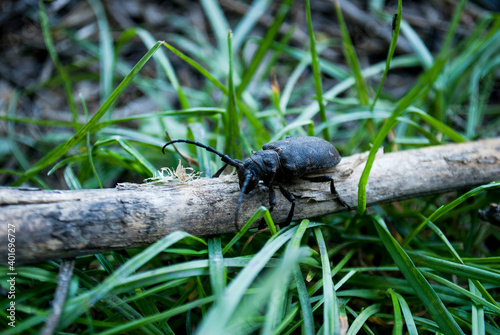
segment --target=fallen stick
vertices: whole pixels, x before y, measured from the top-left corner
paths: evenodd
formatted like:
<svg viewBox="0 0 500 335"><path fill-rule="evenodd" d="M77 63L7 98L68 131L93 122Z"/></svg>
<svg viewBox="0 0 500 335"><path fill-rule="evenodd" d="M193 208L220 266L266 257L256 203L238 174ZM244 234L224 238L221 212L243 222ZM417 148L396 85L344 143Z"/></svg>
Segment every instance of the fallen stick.
<svg viewBox="0 0 500 335"><path fill-rule="evenodd" d="M0 262L6 264L8 257L7 243L9 228L15 228L15 260L17 265L148 245L176 230L181 230L197 236L204 236L235 231L234 222L234 213L238 196L240 192L236 175L228 175L216 179L202 178L186 183L168 183L164 185L138 184L119 184L115 189L69 190L46 190L19 188L0 188L0 220L4 227L0 232ZM416 197L462 189L468 189L500 179L500 138L457 144L452 144L378 155L374 163L366 189L368 206ZM329 183L314 183L300 180L288 186L297 199L294 220L320 216L346 209L336 203L329 191ZM334 177L337 191L352 208L356 208L359 179L365 165L367 152L343 158L340 164L324 172ZM238 223L241 227L260 206L268 206L268 191L262 186L244 197ZM275 223L285 222L291 204L277 191L277 206L271 214Z"/></svg>

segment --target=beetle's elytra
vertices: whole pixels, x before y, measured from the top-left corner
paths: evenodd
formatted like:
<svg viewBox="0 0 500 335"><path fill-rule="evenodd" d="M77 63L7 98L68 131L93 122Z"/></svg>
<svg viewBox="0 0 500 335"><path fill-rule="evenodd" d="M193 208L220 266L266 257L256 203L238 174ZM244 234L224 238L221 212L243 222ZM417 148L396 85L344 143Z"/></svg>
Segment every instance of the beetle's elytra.
<svg viewBox="0 0 500 335"><path fill-rule="evenodd" d="M290 224L293 216L295 204L295 197L282 184L295 178L299 178L313 182L330 182L330 189L332 194L337 195L336 200L341 205L350 209L346 202L341 198L335 189L333 178L328 175L307 177L308 174L326 169L336 165L340 162L341 156L332 144L320 138L314 137L290 137L283 140L267 143L258 151L253 151L251 156L243 162L221 153L211 147L198 142L180 139L166 143L162 149L163 153L167 146L174 143L182 142L196 145L220 156L224 163L223 167L216 172L213 177L218 177L229 164L237 169L241 192L238 201L235 214L235 226L238 231L237 221L239 210L243 199L243 195L247 194L257 186L260 180L269 188L269 210L272 211L276 204L276 196L273 186L277 185L283 195L292 205L285 225Z"/></svg>

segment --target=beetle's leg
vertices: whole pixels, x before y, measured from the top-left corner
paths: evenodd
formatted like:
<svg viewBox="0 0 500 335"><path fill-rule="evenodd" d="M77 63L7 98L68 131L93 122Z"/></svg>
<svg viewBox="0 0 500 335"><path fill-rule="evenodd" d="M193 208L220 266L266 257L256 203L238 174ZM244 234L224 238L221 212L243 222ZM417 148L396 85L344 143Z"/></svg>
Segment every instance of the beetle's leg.
<svg viewBox="0 0 500 335"><path fill-rule="evenodd" d="M212 178L218 178L224 170L228 165L228 163L225 163L216 173L212 175Z"/></svg>
<svg viewBox="0 0 500 335"><path fill-rule="evenodd" d="M272 185L270 185L268 186L269 192L269 212L272 212L276 204L276 194ZM266 227L266 223L263 217L260 221L258 228L261 229L265 228Z"/></svg>
<svg viewBox="0 0 500 335"><path fill-rule="evenodd" d="M273 187L271 185L267 188L269 188L269 203L270 207L269 208L269 212L271 212L274 208L276 204L276 195Z"/></svg>
<svg viewBox="0 0 500 335"><path fill-rule="evenodd" d="M291 222L294 213L295 203L295 198L292 193L285 188L284 188L282 184L278 184L281 192L283 195L288 201L292 203L292 205L288 216L286 222L284 226L288 226Z"/></svg>
<svg viewBox="0 0 500 335"><path fill-rule="evenodd" d="M346 207L350 210L352 209L351 208L340 196L336 190L334 185L334 181L332 177L328 175L323 175L325 176L309 177L300 177L300 179L306 180L312 182L325 182L330 181L330 185L331 193L337 196L335 200L341 205L344 207Z"/></svg>

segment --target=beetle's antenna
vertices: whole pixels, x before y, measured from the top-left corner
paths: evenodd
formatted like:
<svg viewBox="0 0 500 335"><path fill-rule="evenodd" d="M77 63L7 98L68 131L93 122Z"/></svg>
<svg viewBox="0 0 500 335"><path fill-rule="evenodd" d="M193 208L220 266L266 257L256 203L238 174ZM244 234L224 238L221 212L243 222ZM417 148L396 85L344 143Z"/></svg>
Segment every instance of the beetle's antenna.
<svg viewBox="0 0 500 335"><path fill-rule="evenodd" d="M162 151L164 155L166 151L164 151L167 146L171 144L180 142L184 143L193 144L195 145L203 148L210 152L214 153L221 157L221 158L223 162L228 164L237 168L242 168L242 163L239 161L231 158L225 154L222 153L207 145L198 142L187 140L181 139L177 139L179 140L174 140L167 143L163 146Z"/></svg>
<svg viewBox="0 0 500 335"><path fill-rule="evenodd" d="M239 213L239 211L246 189L250 182L252 178L252 174L248 172L247 172L245 176L245 179L241 187L241 192L239 197L238 200L237 206L235 212L235 227L238 232L240 229L238 226L237 221Z"/></svg>

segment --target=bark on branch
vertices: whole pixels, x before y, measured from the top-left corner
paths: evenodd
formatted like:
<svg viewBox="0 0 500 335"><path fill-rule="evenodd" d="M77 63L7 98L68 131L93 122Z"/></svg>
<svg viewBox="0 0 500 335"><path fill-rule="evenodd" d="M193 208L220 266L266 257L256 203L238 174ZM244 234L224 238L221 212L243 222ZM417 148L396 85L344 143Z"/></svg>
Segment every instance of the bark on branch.
<svg viewBox="0 0 500 335"><path fill-rule="evenodd" d="M151 185L121 184L115 189L82 190L76 191L0 188L0 218L3 228L0 232L0 263L7 263L7 242L8 227L15 227L16 264L29 263L147 245L176 230L181 230L199 236L209 235L234 231L234 213L239 191L237 176L231 175L215 179L203 178L184 184ZM367 206L381 203L461 189L468 189L500 179L500 138L472 142L446 145L378 155L373 165L367 187ZM335 202L329 191L329 183L312 183L304 181L298 181L289 185L289 189L297 199L294 220L346 210ZM367 152L343 158L340 164L324 173L334 176L337 191L351 207L356 208L358 182L366 162ZM268 191L262 186L245 196L239 215L240 227L261 206L268 206ZM285 222L291 204L277 191L277 205L271 215L276 223Z"/></svg>

